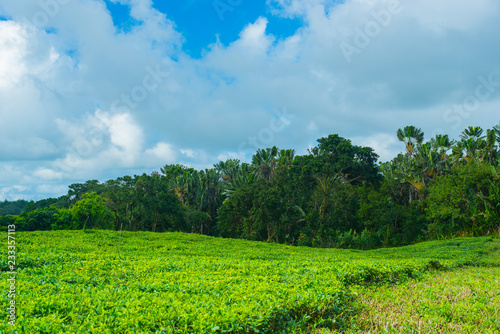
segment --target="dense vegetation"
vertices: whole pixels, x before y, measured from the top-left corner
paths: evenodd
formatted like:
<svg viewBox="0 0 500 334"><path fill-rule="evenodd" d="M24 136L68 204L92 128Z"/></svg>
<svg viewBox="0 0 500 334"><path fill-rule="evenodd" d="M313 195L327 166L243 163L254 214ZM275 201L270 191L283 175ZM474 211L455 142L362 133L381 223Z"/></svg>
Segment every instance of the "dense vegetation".
<svg viewBox="0 0 500 334"><path fill-rule="evenodd" d="M81 231L16 232L17 264L16 287L16 326L14 330L6 321L0 322L0 333L291 333L328 333L332 331L363 332L372 328L385 329L396 328L398 312L413 310L409 322L399 323L409 333L417 332L421 325L431 330L425 333L497 333L500 329L498 310L500 295L498 278L485 270L495 270L499 265L500 238L488 237L433 241L401 248L364 251L298 247L241 240L224 239L183 233L122 232L87 230ZM422 280L412 281L438 272L448 275L471 266L484 269L481 282L474 282L473 278L458 282L451 280L445 289L464 289L469 295L455 295L434 284L431 289L417 289L422 298L412 299L395 284L427 284ZM0 260L2 271L10 271L6 257ZM0 300L2 309L7 309L8 298L5 293ZM391 316L390 327L379 327L386 316ZM0 281L0 289L7 292L9 283L6 279ZM406 310L397 306L414 301ZM455 301L465 299L462 303L450 305Z"/></svg>
<svg viewBox="0 0 500 334"><path fill-rule="evenodd" d="M423 334L444 333L500 333L500 325L500 267L469 267L450 271L441 272L436 275L427 274L419 279L412 279L400 285L375 286L365 289L361 287L356 289L361 306L361 310L352 321L355 328L362 329L362 332L379 333L419 333ZM352 330L346 332L361 332Z"/></svg>
<svg viewBox="0 0 500 334"><path fill-rule="evenodd" d="M0 202L0 216L13 215L17 215L21 213L26 207L28 203L27 201L23 200L17 200L19 201L10 202L8 201Z"/></svg>
<svg viewBox="0 0 500 334"><path fill-rule="evenodd" d="M27 203L23 201L0 203L0 226L5 229L8 224L15 224L19 231L71 229L106 229L136 231L178 231L225 237L309 246L368 249L409 244L419 241L461 236L477 236L500 233L500 196L499 163L500 124L484 132L480 127L470 127L464 130L459 140L452 140L446 135L438 135L425 143L422 130L412 126L397 130L397 137L404 145L405 151L389 162L377 164L378 157L371 148L352 145L351 141L334 134L318 140L318 144L303 156L296 156L293 150L280 150L275 147L257 150L250 164L234 160L221 161L212 168L200 171L178 165L166 165L157 173L127 176L101 183L95 180L70 185L68 194L59 198Z"/></svg>

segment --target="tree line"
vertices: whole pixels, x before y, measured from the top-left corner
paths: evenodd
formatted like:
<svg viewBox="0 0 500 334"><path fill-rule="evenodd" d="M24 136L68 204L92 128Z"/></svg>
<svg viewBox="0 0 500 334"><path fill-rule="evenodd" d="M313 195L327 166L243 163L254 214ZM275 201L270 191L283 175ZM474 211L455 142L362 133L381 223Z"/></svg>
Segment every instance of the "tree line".
<svg viewBox="0 0 500 334"><path fill-rule="evenodd" d="M296 155L294 150L273 148L258 149L248 164L232 158L215 164L213 168L200 171L180 165L165 165L160 171L149 174L122 177L102 183L95 180L70 185L67 195L34 202L21 201L0 203L0 225L4 230L8 224L16 224L18 230L91 229L107 229L137 231L147 230L155 232L180 231L215 236L319 247L334 247L367 249L403 245L425 240L465 236L475 236L500 233L500 182L499 178L500 124L485 131L479 127L469 127L462 132L459 139L453 140L447 135L437 135L424 143L424 133L414 125L398 129L396 136L404 146L404 151L391 161L377 164L378 156L372 148L353 145L350 140L334 135L318 139L316 146L305 155Z"/></svg>

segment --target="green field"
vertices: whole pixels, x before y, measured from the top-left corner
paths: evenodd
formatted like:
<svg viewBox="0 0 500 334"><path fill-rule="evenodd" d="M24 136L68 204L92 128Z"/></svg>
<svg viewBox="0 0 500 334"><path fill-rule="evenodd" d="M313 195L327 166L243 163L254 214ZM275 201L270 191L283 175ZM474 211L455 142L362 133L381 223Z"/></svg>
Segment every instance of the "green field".
<svg viewBox="0 0 500 334"><path fill-rule="evenodd" d="M476 267L474 268L462 268L452 271L437 274L418 281L412 280L396 286L373 287L359 291L359 299L363 308L357 315L353 326L376 333L500 333L500 267Z"/></svg>
<svg viewBox="0 0 500 334"><path fill-rule="evenodd" d="M0 324L0 333L281 333L384 332L401 333L439 332L460 333L494 333L500 331L499 238L485 237L428 242L406 247L367 251L305 248L239 240L214 238L191 234L171 233L124 232L120 238L119 232L87 230L81 231L26 232L16 234L17 277L16 282L16 327L9 326L6 315L9 285L6 279L2 280L4 320ZM0 263L4 272L8 271L6 252Z"/></svg>

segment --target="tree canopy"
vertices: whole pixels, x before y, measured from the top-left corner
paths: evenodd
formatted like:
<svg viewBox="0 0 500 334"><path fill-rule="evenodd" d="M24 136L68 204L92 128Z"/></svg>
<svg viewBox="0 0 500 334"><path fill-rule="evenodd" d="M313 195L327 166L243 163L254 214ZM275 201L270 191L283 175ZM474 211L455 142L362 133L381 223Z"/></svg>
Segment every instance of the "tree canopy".
<svg viewBox="0 0 500 334"><path fill-rule="evenodd" d="M6 229L7 225L15 223L20 230L79 229L93 228L138 231L179 231L226 237L310 246L370 248L401 245L433 238L500 233L500 199L499 160L500 124L488 130L471 126L464 130L458 139L451 139L447 134L439 134L427 141L422 130L415 126L407 126L396 131L396 138L402 142L402 152L390 161L377 164L378 156L372 148L353 145L350 140L334 134L318 139L317 144L304 155L296 155L294 150L274 147L257 149L249 164L233 159L217 162L211 169L199 170L180 165L165 165L159 171L148 174L121 177L102 183L96 180L70 185L66 196L34 202L19 201L0 203L0 227Z"/></svg>

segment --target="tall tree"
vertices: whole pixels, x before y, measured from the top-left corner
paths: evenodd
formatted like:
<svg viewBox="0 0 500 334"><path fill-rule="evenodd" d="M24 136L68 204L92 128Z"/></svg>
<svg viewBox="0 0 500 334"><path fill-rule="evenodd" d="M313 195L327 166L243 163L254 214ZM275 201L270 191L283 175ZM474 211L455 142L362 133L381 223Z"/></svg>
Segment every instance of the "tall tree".
<svg viewBox="0 0 500 334"><path fill-rule="evenodd" d="M207 213L209 217L209 224L200 224L200 234L205 234L209 235L213 226L216 224L217 211L222 203L222 189L220 181L222 175L214 169L206 169L199 173L200 188L197 194L197 205L199 210Z"/></svg>
<svg viewBox="0 0 500 334"><path fill-rule="evenodd" d="M76 202L70 209L74 220L78 224L77 228L84 228L109 229L113 227L113 216L110 210L106 207L102 198L94 192L83 194L82 199Z"/></svg>
<svg viewBox="0 0 500 334"><path fill-rule="evenodd" d="M139 210L139 215L144 228L147 228L154 232L169 231L185 231L189 229L186 221L185 212L181 203L169 187L168 183L158 175L148 175L144 174L137 179L136 186Z"/></svg>
<svg viewBox="0 0 500 334"><path fill-rule="evenodd" d="M275 145L271 148L263 149L258 149L256 153L252 158L252 165L256 174L258 178L262 178L268 181L272 179L274 175L277 162L278 149Z"/></svg>
<svg viewBox="0 0 500 334"><path fill-rule="evenodd" d="M454 153L461 155L463 159L466 163L474 159L482 159L485 149L487 144L483 135L483 128L476 126L470 126L464 130L460 136L462 140L456 144L457 148Z"/></svg>
<svg viewBox="0 0 500 334"><path fill-rule="evenodd" d="M437 134L434 138L432 138L430 142L431 144L432 149L438 151L441 156L441 160L443 160L447 158L447 152L452 148L455 143L455 141L450 139L448 135Z"/></svg>
<svg viewBox="0 0 500 334"><path fill-rule="evenodd" d="M423 142L424 138L424 134L421 129L414 126L406 126L402 129L397 129L397 137L399 141L404 142L406 149L407 153L411 156L415 154L416 147Z"/></svg>
<svg viewBox="0 0 500 334"><path fill-rule="evenodd" d="M224 199L231 197L234 192L241 187L249 185L253 183L256 178L256 174L252 172L252 169L250 165L246 163L242 163L240 166L239 160L233 160L231 159L225 162L220 162L214 166L218 172L222 175L222 189L221 191Z"/></svg>

